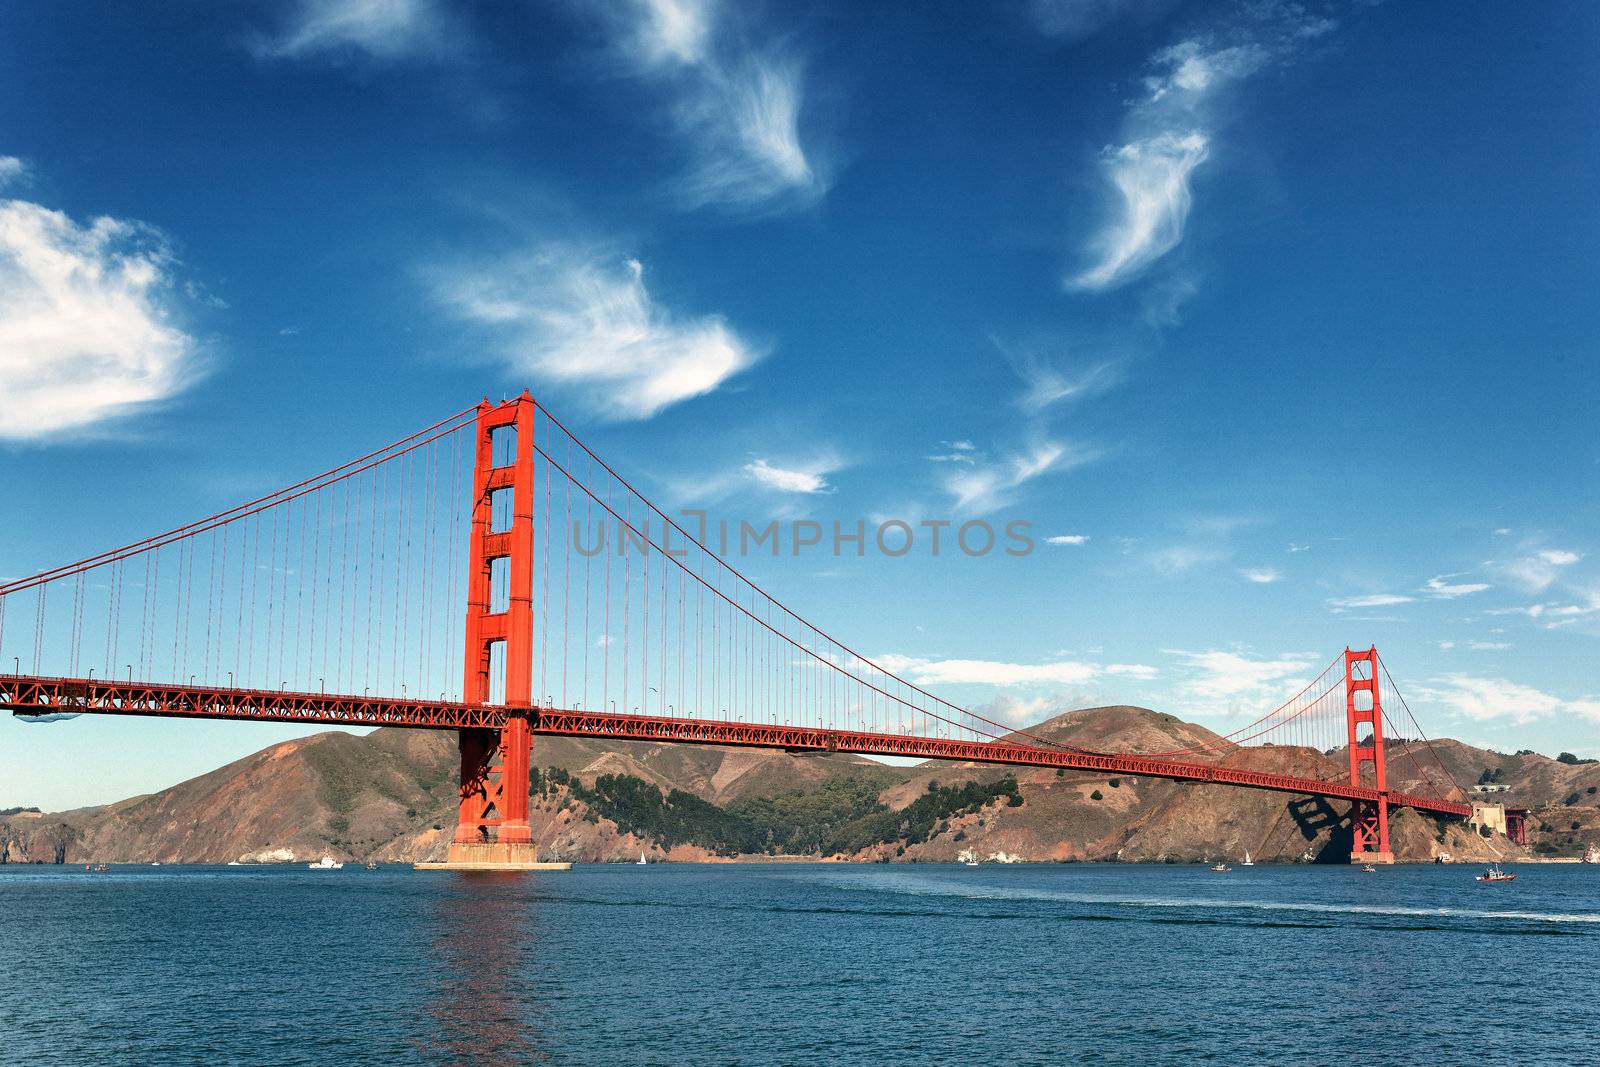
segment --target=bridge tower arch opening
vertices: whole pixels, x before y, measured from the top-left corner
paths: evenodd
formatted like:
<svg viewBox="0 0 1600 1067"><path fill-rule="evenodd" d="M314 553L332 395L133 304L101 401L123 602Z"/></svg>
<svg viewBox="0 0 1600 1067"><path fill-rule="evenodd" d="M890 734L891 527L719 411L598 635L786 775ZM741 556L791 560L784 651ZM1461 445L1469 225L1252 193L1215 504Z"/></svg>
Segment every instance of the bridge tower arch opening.
<svg viewBox="0 0 1600 1067"><path fill-rule="evenodd" d="M1384 718L1378 681L1378 656L1375 646L1365 650L1346 649L1344 654L1347 709L1347 746L1349 762L1349 781L1352 786L1363 786L1363 769L1370 765L1372 798L1355 800L1351 816L1353 836L1351 863L1393 864L1394 858L1389 836L1389 809L1383 729Z"/></svg>

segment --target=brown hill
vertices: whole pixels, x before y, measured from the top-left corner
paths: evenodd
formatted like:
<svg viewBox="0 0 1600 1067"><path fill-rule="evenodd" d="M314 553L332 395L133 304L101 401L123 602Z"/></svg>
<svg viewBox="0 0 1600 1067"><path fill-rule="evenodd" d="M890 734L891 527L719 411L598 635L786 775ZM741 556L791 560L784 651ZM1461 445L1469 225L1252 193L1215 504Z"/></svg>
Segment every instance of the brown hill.
<svg viewBox="0 0 1600 1067"><path fill-rule="evenodd" d="M997 783L1014 773L1021 804L999 797L979 810L939 818L924 840L871 844L840 859L952 861L958 858L1178 862L1251 855L1263 860L1344 859L1350 836L1343 806L1255 790L1048 770L932 762L897 769L851 755L796 757L778 752L540 737L535 748L536 766L560 769L591 786L600 775L627 775L666 791L681 789L723 809L757 798L814 797L842 778L861 780L891 809L905 809L937 784ZM23 812L0 818L0 862L200 862L301 860L327 854L346 859L414 860L442 854L454 823L456 754L450 733L381 729L364 736L331 732L280 744L168 789L106 806L43 814ZM1452 779L1472 795L1481 777L1507 790L1484 798L1535 808L1533 845L1538 852L1576 854L1600 839L1600 764L1569 764L1531 753L1505 755L1446 740L1428 750L1390 743L1391 787L1437 793ZM665 850L652 835L626 833L567 788L547 788L535 797L530 817L545 853L588 862L636 857L641 850L681 859L710 859L709 849L680 842ZM1095 750L1145 753L1194 748L1217 737L1203 727L1149 709L1117 706L1065 712L1027 729L1033 736ZM1402 810L1393 819L1394 846L1402 859L1426 860L1442 849L1464 858L1512 858L1523 853L1502 839L1486 840L1464 828ZM1263 747L1234 752L1228 763L1294 774L1341 766L1344 755L1291 747Z"/></svg>

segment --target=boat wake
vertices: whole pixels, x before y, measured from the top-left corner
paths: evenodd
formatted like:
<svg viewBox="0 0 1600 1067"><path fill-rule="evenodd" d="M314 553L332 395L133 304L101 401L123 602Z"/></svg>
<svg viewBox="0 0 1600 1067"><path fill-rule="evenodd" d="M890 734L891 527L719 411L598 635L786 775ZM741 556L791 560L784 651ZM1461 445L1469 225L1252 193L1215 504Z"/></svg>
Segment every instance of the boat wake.
<svg viewBox="0 0 1600 1067"><path fill-rule="evenodd" d="M965 884L938 879L921 879L911 876L854 879L834 876L826 879L839 888L898 893L915 896L937 896L989 901L1033 900L1118 908L1216 913L1237 912L1292 913L1325 916L1387 917L1404 919L1521 922L1553 924L1600 924L1600 912L1547 912L1524 910L1331 902L1162 896L1135 896L1124 894L1099 894L1057 890Z"/></svg>

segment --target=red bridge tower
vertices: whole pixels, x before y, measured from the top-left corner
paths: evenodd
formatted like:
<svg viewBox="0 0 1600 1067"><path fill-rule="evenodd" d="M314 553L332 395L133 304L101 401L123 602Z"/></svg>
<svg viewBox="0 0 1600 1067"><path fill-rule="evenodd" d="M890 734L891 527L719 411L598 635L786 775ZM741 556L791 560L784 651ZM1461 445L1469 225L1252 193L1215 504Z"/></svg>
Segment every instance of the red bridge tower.
<svg viewBox="0 0 1600 1067"><path fill-rule="evenodd" d="M478 408L465 627L464 701L472 705L492 702L495 663L503 664L506 723L502 729L466 728L459 730L460 798L458 822L446 864L429 866L475 870L565 869L570 863L538 863L528 817L532 744L532 709L534 509L534 400L527 394L497 406L486 400ZM507 589L503 604L495 602L499 588Z"/></svg>
<svg viewBox="0 0 1600 1067"><path fill-rule="evenodd" d="M1349 771L1349 783L1354 786L1362 785L1361 771L1364 764L1372 764L1372 786L1378 794L1374 800L1356 800L1352 812L1352 863L1394 863L1389 834L1389 809L1383 731L1383 717L1377 680L1378 660L1376 648L1361 651L1345 650Z"/></svg>

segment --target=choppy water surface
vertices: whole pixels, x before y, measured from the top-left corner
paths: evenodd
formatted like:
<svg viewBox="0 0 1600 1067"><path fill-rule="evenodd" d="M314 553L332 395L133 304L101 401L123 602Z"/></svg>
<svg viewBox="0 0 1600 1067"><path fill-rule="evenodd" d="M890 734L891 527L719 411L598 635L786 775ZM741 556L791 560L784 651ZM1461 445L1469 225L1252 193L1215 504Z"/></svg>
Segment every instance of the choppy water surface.
<svg viewBox="0 0 1600 1067"><path fill-rule="evenodd" d="M1373 875L1342 867L1258 867L1218 876L1198 867L1066 866L661 866L584 867L562 874L458 876L400 869L311 872L302 868L122 867L98 876L74 868L0 867L0 991L6 995L0 1062L177 1064L197 1061L348 1064L522 1062L570 1064L988 1062L1460 1063L1585 1064L1600 1058L1600 867L1526 866L1514 885L1478 886L1469 867L1397 867Z"/></svg>

